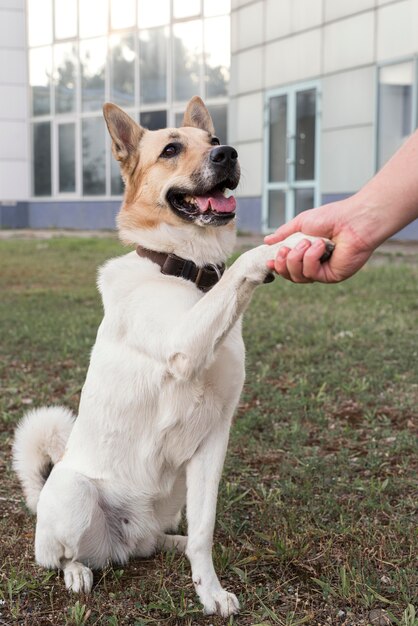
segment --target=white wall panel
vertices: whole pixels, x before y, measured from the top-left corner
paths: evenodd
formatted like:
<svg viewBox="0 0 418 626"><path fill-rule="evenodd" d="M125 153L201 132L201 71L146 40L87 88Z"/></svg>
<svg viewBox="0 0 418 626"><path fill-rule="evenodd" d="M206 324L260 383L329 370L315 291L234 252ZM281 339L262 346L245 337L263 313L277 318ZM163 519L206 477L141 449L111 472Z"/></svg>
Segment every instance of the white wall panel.
<svg viewBox="0 0 418 626"><path fill-rule="evenodd" d="M237 196L245 197L254 196L260 196L262 193L262 178L263 156L263 145L261 141L260 142L244 143L236 143L234 145L238 152L241 169L241 180L237 192Z"/></svg>
<svg viewBox="0 0 418 626"><path fill-rule="evenodd" d="M263 96L261 92L259 93L243 96L234 101L232 115L236 120L232 125L229 136L232 143L236 143L238 141L261 140L263 132Z"/></svg>
<svg viewBox="0 0 418 626"><path fill-rule="evenodd" d="M0 84L26 84L27 80L26 61L26 52L23 50L14 50L0 49Z"/></svg>
<svg viewBox="0 0 418 626"><path fill-rule="evenodd" d="M23 11L9 10L0 9L0 46L6 48L23 48L25 43L26 31L25 15Z"/></svg>
<svg viewBox="0 0 418 626"><path fill-rule="evenodd" d="M325 73L337 71L356 66L372 63L374 59L374 43L375 39L374 20L374 12L370 11L356 16L335 22L325 26L324 29L323 67Z"/></svg>
<svg viewBox="0 0 418 626"><path fill-rule="evenodd" d="M324 132L321 139L321 193L337 193L354 192L364 185L374 172L374 137L373 126L335 130Z"/></svg>
<svg viewBox="0 0 418 626"><path fill-rule="evenodd" d="M26 161L16 161L7 160L0 162L0 201L9 201L26 199L29 195L29 184L28 167Z"/></svg>
<svg viewBox="0 0 418 626"><path fill-rule="evenodd" d="M21 119L25 120L28 114L27 99L27 90L26 86L10 85L0 85L0 119L8 119L12 120Z"/></svg>
<svg viewBox="0 0 418 626"><path fill-rule="evenodd" d="M320 29L316 29L266 45L265 70L265 86L269 88L315 77L319 75L321 71L321 50Z"/></svg>
<svg viewBox="0 0 418 626"><path fill-rule="evenodd" d="M418 51L418 2L415 0L405 0L405 1L382 7L378 10L377 19L377 60L382 61L394 59L411 54Z"/></svg>
<svg viewBox="0 0 418 626"><path fill-rule="evenodd" d="M374 65L356 70L352 70L324 77L322 81L322 129L353 125L373 123L375 112L375 83L376 71Z"/></svg>
<svg viewBox="0 0 418 626"><path fill-rule="evenodd" d="M357 13L364 10L373 9L375 5L375 0L324 0L325 4L325 21L329 21Z"/></svg>
<svg viewBox="0 0 418 626"><path fill-rule="evenodd" d="M233 23L237 31L234 38L234 46L233 51L238 48L241 49L261 44L263 40L263 10L264 2L260 1L253 4L243 7L236 12Z"/></svg>
<svg viewBox="0 0 418 626"><path fill-rule="evenodd" d="M231 95L238 93L243 93L262 89L263 85L263 47L257 47L252 49L233 55L232 60L231 72L230 91Z"/></svg>

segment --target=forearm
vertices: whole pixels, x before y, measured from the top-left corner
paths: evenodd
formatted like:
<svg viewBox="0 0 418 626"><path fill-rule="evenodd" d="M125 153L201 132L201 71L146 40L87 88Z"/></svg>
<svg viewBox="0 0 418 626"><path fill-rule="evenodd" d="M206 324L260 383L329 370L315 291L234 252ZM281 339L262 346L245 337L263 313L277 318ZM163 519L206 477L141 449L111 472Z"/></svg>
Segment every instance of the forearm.
<svg viewBox="0 0 418 626"><path fill-rule="evenodd" d="M353 217L356 216L357 227L364 223L365 237L376 247L399 230L418 217L418 131L416 131L385 165L350 201L356 205L352 210Z"/></svg>

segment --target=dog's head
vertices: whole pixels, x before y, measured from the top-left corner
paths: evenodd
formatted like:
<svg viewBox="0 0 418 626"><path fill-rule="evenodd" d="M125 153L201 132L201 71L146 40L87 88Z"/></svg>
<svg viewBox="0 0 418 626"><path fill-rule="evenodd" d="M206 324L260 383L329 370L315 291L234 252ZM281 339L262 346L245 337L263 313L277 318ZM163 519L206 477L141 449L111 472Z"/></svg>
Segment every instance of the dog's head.
<svg viewBox="0 0 418 626"><path fill-rule="evenodd" d="M151 131L142 128L117 106L109 103L104 105L104 115L112 141L112 151L120 166L125 185L124 200L119 218L119 224L124 230L153 228L163 223L172 225L184 226L185 222L200 228L209 226L221 227L232 223L235 216L235 198L226 194L236 188L240 177L240 169L236 150L230 146L220 145L209 112L199 97L194 97L187 106L182 127Z"/></svg>

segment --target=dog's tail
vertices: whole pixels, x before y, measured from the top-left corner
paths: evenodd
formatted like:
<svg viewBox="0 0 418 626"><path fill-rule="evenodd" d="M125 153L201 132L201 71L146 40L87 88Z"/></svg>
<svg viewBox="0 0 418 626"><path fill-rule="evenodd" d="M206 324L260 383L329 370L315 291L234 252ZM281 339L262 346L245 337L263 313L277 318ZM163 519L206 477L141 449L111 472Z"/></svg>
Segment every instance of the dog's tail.
<svg viewBox="0 0 418 626"><path fill-rule="evenodd" d="M29 411L21 420L16 430L13 446L13 467L17 474L22 485L27 505L32 512L36 512L37 503L42 489L54 464L58 462L63 455L67 441L73 426L75 418L72 412L64 407L46 407Z"/></svg>

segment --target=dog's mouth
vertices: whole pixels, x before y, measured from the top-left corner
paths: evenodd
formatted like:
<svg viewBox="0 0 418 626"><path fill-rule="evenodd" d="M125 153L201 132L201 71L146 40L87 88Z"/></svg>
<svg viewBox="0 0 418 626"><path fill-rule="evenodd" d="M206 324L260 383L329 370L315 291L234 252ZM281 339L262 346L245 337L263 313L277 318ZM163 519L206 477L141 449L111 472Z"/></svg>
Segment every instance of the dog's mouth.
<svg viewBox="0 0 418 626"><path fill-rule="evenodd" d="M225 180L208 190L197 190L193 192L189 190L171 189L167 194L167 200L171 208L178 216L187 221L192 221L200 225L210 225L219 226L228 223L235 217L236 201L233 195L227 196L228 190L236 187L233 181Z"/></svg>

